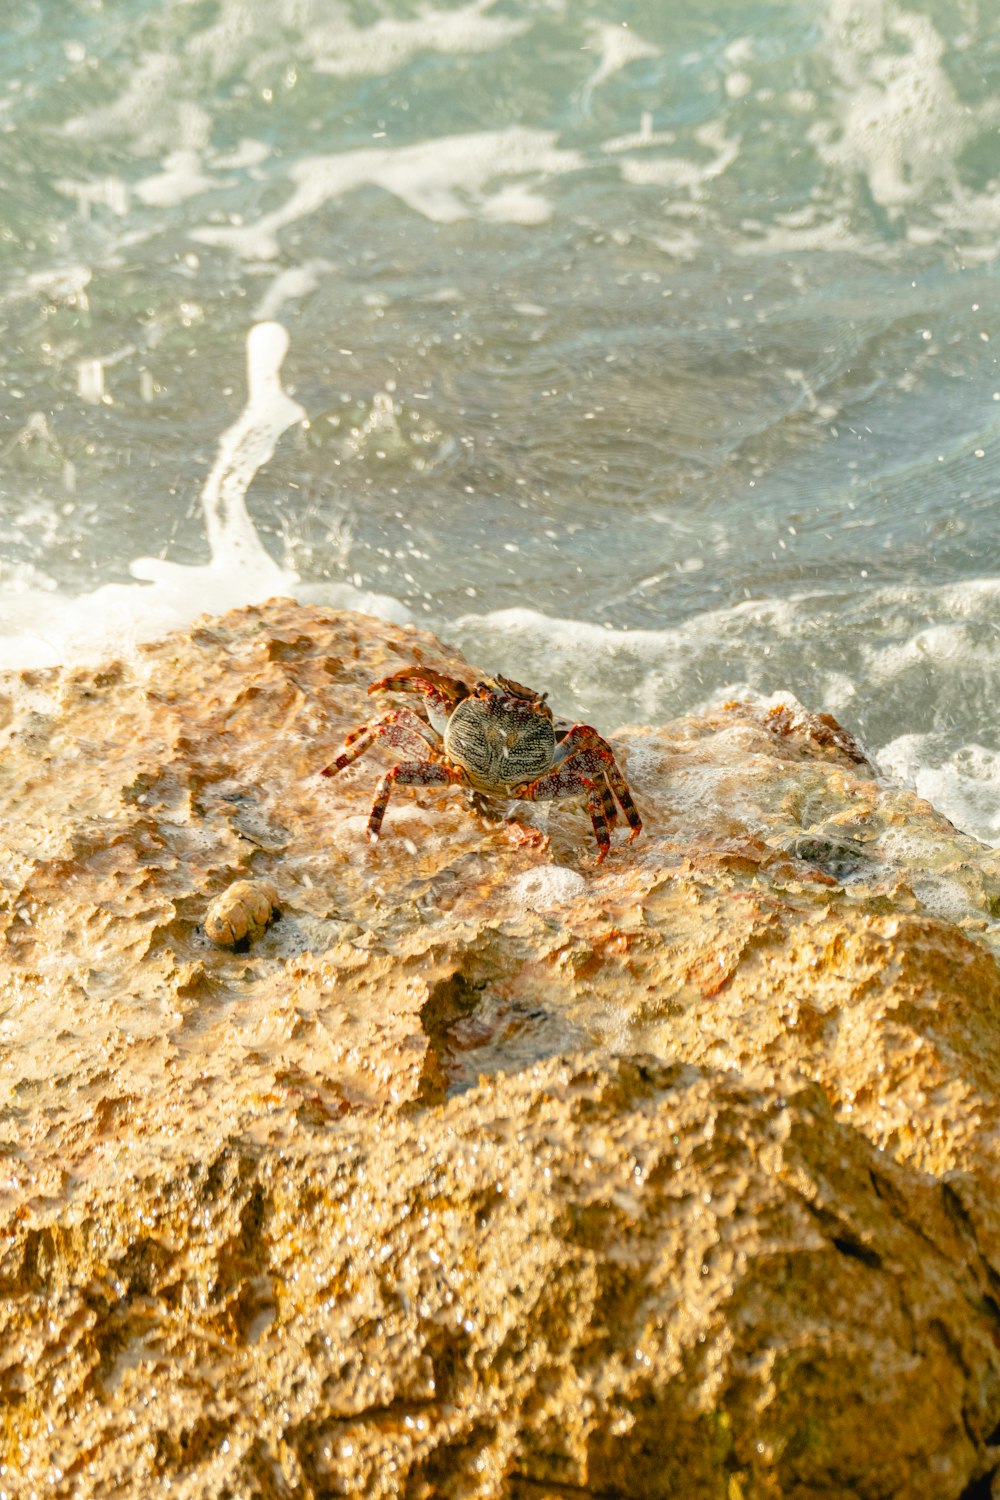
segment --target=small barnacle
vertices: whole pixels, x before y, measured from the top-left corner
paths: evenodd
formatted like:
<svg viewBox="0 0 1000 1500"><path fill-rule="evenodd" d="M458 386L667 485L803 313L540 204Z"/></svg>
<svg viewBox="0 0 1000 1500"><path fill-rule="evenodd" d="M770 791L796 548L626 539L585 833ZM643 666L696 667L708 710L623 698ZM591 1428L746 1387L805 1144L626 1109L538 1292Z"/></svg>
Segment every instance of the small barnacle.
<svg viewBox="0 0 1000 1500"><path fill-rule="evenodd" d="M276 888L269 882L253 879L236 881L212 902L206 912L204 924L206 934L215 944L233 948L237 951L247 951L251 942L261 937L269 924L281 916Z"/></svg>

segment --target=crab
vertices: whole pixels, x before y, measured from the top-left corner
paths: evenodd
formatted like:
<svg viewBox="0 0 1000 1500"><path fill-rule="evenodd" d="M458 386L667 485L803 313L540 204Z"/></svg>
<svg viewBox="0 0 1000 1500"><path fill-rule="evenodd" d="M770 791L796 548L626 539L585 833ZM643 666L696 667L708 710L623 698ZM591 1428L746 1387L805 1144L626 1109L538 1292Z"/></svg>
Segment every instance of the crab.
<svg viewBox="0 0 1000 1500"><path fill-rule="evenodd" d="M376 842L394 786L460 785L485 796L535 801L585 797L598 847L597 864L603 862L611 846L611 830L617 820L616 798L630 827L629 843L640 833L643 823L610 746L592 726L555 718L544 695L501 675L476 682L470 689L463 681L422 665L413 665L371 684L368 693L393 692L423 694L427 718L408 708L394 709L349 732L338 755L320 774L332 778L379 740L420 758L401 760L384 775L377 788L367 827L368 839Z"/></svg>

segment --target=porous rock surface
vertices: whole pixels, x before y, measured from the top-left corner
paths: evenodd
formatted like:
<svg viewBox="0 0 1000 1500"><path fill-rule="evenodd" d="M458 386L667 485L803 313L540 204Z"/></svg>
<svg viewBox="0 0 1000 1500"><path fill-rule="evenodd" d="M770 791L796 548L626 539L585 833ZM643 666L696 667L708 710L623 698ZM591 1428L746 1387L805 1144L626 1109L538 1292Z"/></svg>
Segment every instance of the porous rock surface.
<svg viewBox="0 0 1000 1500"><path fill-rule="evenodd" d="M1000 1453L1000 973L1000 861L908 791L885 784L837 724L799 708L730 705L711 716L612 735L646 824L598 867L588 817L570 805L491 819L457 790L396 791L376 847L363 834L383 752L371 752L331 782L318 776L347 731L374 711L367 683L413 661L476 673L430 635L362 617L276 601L214 620L96 669L21 674L0 684L3 909L0 922L0 1497L444 1497L941 1500L986 1496ZM205 910L238 879L273 884L282 915L241 954L208 941Z"/></svg>

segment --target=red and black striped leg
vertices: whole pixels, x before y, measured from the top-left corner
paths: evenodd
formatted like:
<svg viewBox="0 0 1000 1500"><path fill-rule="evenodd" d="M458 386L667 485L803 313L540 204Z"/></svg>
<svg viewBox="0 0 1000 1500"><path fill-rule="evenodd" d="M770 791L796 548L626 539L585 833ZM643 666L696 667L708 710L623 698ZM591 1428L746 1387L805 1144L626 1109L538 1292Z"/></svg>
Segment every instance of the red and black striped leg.
<svg viewBox="0 0 1000 1500"><path fill-rule="evenodd" d="M319 773L330 778L356 759L376 740L383 739L389 744L419 753L433 747L441 738L426 722L409 709L392 711L357 728L348 734L339 753L333 762Z"/></svg>
<svg viewBox="0 0 1000 1500"><path fill-rule="evenodd" d="M609 852L611 843L610 833L613 822L608 819L606 809L606 802L611 800L603 783L591 782L588 794L588 808L598 846L597 864L601 864ZM612 800L612 819L615 817Z"/></svg>
<svg viewBox="0 0 1000 1500"><path fill-rule="evenodd" d="M555 800L566 797L586 797L598 847L598 863L602 862L610 848L610 830L604 807L606 792L603 775L598 767L599 779L582 774L573 761L518 789L517 796L525 800Z"/></svg>
<svg viewBox="0 0 1000 1500"><path fill-rule="evenodd" d="M630 842L641 832L642 821L621 771L607 742L589 725L574 725L561 737L557 752L557 766L573 766L583 775L604 778L617 798L631 829Z"/></svg>
<svg viewBox="0 0 1000 1500"><path fill-rule="evenodd" d="M614 798L609 784L605 775L599 783L604 816L609 829L613 829L617 821L617 811Z"/></svg>
<svg viewBox="0 0 1000 1500"><path fill-rule="evenodd" d="M612 754L610 761L605 766L605 773L607 780L618 799L631 830L628 842L632 842L642 830L642 820L623 775Z"/></svg>
<svg viewBox="0 0 1000 1500"><path fill-rule="evenodd" d="M377 841L383 820L393 788L397 784L417 786L445 785L451 783L465 784L462 773L438 762L430 761L412 761L398 763L383 777L378 786L372 807L367 828L368 839L372 842Z"/></svg>

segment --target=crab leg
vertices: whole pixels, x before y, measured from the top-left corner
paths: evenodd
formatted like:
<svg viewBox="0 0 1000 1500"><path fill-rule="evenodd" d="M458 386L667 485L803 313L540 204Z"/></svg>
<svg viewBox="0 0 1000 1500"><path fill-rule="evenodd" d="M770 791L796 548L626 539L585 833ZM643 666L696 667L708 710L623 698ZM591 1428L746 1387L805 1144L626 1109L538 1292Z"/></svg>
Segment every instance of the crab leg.
<svg viewBox="0 0 1000 1500"><path fill-rule="evenodd" d="M442 763L433 761L411 761L399 763L389 770L379 783L373 803L367 828L368 838L373 842L377 841L382 823L393 788L397 784L420 786L443 785L451 783L466 784L465 778L462 772Z"/></svg>
<svg viewBox="0 0 1000 1500"><path fill-rule="evenodd" d="M427 701L428 711L434 726L442 731L458 703L470 696L469 688L464 682L429 668L419 667L409 667L375 682L368 689L369 694L384 691L422 693Z"/></svg>
<svg viewBox="0 0 1000 1500"><path fill-rule="evenodd" d="M418 752L435 748L440 742L440 737L435 730L410 709L394 710L377 719L372 720L352 731L346 736L342 749L333 762L322 770L320 774L332 777L356 759L376 740L383 739L392 745Z"/></svg>
<svg viewBox="0 0 1000 1500"><path fill-rule="evenodd" d="M596 840L599 846L597 860L599 865L609 853L611 829L616 819L613 800L607 790L606 783L592 784L588 796L588 810L590 814ZM612 818L609 820L606 809L610 801Z"/></svg>
<svg viewBox="0 0 1000 1500"><path fill-rule="evenodd" d="M591 726L575 724L562 738L556 752L556 767L571 765L584 775L604 778L619 802L632 831L629 842L641 832L642 822L624 777L607 742Z"/></svg>
<svg viewBox="0 0 1000 1500"><path fill-rule="evenodd" d="M599 782L599 790L601 796L604 816L609 829L613 829L617 821L617 811L614 798L606 776Z"/></svg>
<svg viewBox="0 0 1000 1500"><path fill-rule="evenodd" d="M610 829L604 807L606 792L602 790L603 776L599 774L600 779L581 774L575 765L566 765L516 790L517 797L526 800L554 800L565 797L586 795L588 808L598 846L597 864L602 863L610 849Z"/></svg>
<svg viewBox="0 0 1000 1500"><path fill-rule="evenodd" d="M562 748L571 731L581 728L573 720L560 719L555 722L557 747L553 765L559 766L572 752L572 745L568 752ZM605 776L600 784L604 812L609 828L613 829L617 821L617 810L612 790Z"/></svg>
<svg viewBox="0 0 1000 1500"><path fill-rule="evenodd" d="M610 787L620 804L632 831L629 837L629 843L638 835L642 828L642 820L625 780L613 756L609 751L609 762L605 767L605 774Z"/></svg>

